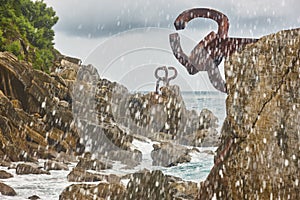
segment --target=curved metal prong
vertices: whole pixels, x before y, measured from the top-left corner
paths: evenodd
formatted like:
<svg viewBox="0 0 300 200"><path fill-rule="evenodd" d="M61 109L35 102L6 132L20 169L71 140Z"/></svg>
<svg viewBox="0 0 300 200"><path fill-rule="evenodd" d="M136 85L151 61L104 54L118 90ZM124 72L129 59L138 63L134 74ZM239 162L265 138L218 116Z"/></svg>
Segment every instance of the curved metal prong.
<svg viewBox="0 0 300 200"><path fill-rule="evenodd" d="M204 8L195 8L193 9L187 10L181 13L176 19L174 23L176 30L180 30L184 29L189 21L195 18L208 18L213 20L217 22L218 24L218 35L222 38L226 38L228 34L229 25L229 21L227 17L227 16L220 12L212 9Z"/></svg>
<svg viewBox="0 0 300 200"><path fill-rule="evenodd" d="M167 86L168 86L170 81L175 79L177 77L178 73L175 67L170 66L169 68L168 66L168 70L172 70L174 73L174 75L167 79Z"/></svg>
<svg viewBox="0 0 300 200"><path fill-rule="evenodd" d="M185 11L179 15L176 19L174 23L176 30L184 29L189 21L195 18L208 18L212 19L218 23L218 30L217 34L214 32L209 33L204 39L200 41L197 45L192 51L190 56L187 56L183 51L181 47L179 34L175 33L170 35L170 43L173 53L179 62L187 69L190 74L195 74L200 71L207 71L209 78L211 82L215 88L222 92L226 92L226 86L225 82L222 78L218 66L224 57L229 57L232 53L237 51L244 47L246 44L253 43L257 41L257 39L243 38L228 38L229 21L226 15L218 11L212 9L202 8L196 8Z"/></svg>
<svg viewBox="0 0 300 200"><path fill-rule="evenodd" d="M158 95L159 86L159 84L161 81L166 85L168 82L168 70L166 66L161 66L163 67L159 67L156 69L154 74L156 79L157 79L156 86L155 90ZM164 76L159 76L158 72L160 71L164 71L165 75L164 73Z"/></svg>
<svg viewBox="0 0 300 200"><path fill-rule="evenodd" d="M222 77L218 67L214 62L213 64L211 64L209 69L207 70L208 76L210 80L210 81L214 87L216 89L222 92L227 93L226 84Z"/></svg>
<svg viewBox="0 0 300 200"><path fill-rule="evenodd" d="M200 71L192 64L192 63L187 55L183 52L180 42L180 38L178 33L174 33L169 35L169 40L172 51L174 55L181 64L186 67L186 68L190 75L191 74L195 74Z"/></svg>
<svg viewBox="0 0 300 200"><path fill-rule="evenodd" d="M186 67L187 71L191 74L195 74L200 71L207 71L210 81L214 87L218 90L222 92L226 92L225 82L222 78L219 70L217 66L218 66L220 59L218 59L215 61L210 57L206 49L204 48L197 48L197 51L193 51L191 56L189 58L183 51L180 42L180 38L177 32L173 34L170 34L169 39L170 37L170 43L173 53L178 60L182 65Z"/></svg>
<svg viewBox="0 0 300 200"><path fill-rule="evenodd" d="M164 82L165 84L168 78L168 70L166 66L161 66L163 67L158 67L155 71L155 78L159 80ZM158 73L160 71L164 71L165 75L164 73L164 76L159 76Z"/></svg>

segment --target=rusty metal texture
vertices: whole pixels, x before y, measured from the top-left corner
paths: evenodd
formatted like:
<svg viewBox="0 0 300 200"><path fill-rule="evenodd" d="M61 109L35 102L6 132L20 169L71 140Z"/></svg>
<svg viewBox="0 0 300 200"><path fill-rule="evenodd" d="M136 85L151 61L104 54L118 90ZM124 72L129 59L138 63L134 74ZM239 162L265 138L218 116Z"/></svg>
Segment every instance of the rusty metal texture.
<svg viewBox="0 0 300 200"><path fill-rule="evenodd" d="M195 8L193 9L187 10L180 14L176 19L174 23L176 30L182 30L187 26L188 22L195 18L208 18L213 20L218 23L218 32L216 33L213 31L209 33L206 37L197 44L191 52L190 56L189 56L183 52L180 41L180 37L178 33L174 33L169 35L170 45L172 49L174 55L181 64L186 67L187 71L191 74L195 74L201 71L207 71L210 80L214 87L218 90L225 93L227 92L225 82L222 78L218 66L224 57L228 57L234 52L239 50L247 44L256 42L258 39L246 38L232 38L228 37L229 23L227 16L220 12L212 9L204 8Z"/></svg>

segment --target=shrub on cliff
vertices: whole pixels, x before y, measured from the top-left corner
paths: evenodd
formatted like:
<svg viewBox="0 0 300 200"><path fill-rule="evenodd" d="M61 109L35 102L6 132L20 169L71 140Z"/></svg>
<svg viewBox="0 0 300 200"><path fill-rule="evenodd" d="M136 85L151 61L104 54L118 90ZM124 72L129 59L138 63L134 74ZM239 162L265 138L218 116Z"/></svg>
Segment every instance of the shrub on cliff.
<svg viewBox="0 0 300 200"><path fill-rule="evenodd" d="M58 19L54 10L46 5L42 0L33 1L29 0L0 0L0 51L7 51L11 52L19 58L19 59L28 61L32 63L34 68L49 72L49 68L52 66L55 56L55 51L53 46L54 32L51 28L57 23Z"/></svg>

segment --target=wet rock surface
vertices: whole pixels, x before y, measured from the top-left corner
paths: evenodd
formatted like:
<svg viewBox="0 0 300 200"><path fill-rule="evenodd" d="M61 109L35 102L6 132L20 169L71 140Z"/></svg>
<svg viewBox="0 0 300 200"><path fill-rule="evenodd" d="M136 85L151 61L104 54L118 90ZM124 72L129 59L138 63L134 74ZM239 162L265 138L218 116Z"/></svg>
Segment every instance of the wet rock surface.
<svg viewBox="0 0 300 200"><path fill-rule="evenodd" d="M106 169L110 169L112 168L112 164L95 159L90 159L92 158L83 157L85 158L79 158L79 162L77 163L76 168L79 168L87 170L93 170L98 171Z"/></svg>
<svg viewBox="0 0 300 200"><path fill-rule="evenodd" d="M53 170L68 170L68 168L67 164L65 164L61 162L53 161L49 160L45 162L44 165L44 169L48 171Z"/></svg>
<svg viewBox="0 0 300 200"><path fill-rule="evenodd" d="M128 175L122 178L129 178L129 181L126 187L119 183L119 176L117 180L113 175L110 179L109 177L105 177L109 179L105 179L110 183L101 183L97 185L93 184L80 184L72 185L66 188L60 195L60 199L84 199L88 200L93 199L128 199L126 200L135 199L148 199L159 200L163 199L167 200L180 199L184 199L189 200L194 199L198 192L198 188L197 183L187 181L183 181L182 179L171 176L164 175L161 171L157 170L151 172L147 170L143 170L138 172Z"/></svg>
<svg viewBox="0 0 300 200"><path fill-rule="evenodd" d="M3 170L0 170L0 179L6 179L14 177L13 176L13 175Z"/></svg>
<svg viewBox="0 0 300 200"><path fill-rule="evenodd" d="M23 164L18 164L16 168L16 174L20 175L31 174L48 174L48 175L51 173L40 168L39 166L32 163L25 163Z"/></svg>
<svg viewBox="0 0 300 200"><path fill-rule="evenodd" d="M125 189L124 185L119 184L115 184L101 183L97 185L87 184L74 184L68 187L60 194L59 199L60 200L68 200L70 199L85 200L100 199L98 200L105 199L110 199L115 200L124 199Z"/></svg>
<svg viewBox="0 0 300 200"><path fill-rule="evenodd" d="M69 182L93 182L102 181L106 181L110 183L120 183L120 177L116 175L111 174L109 175L100 174L89 172L83 169L79 168L75 168L68 174L67 178Z"/></svg>
<svg viewBox="0 0 300 200"><path fill-rule="evenodd" d="M36 195L31 195L33 196L28 197L28 199L33 200L42 199L40 197Z"/></svg>
<svg viewBox="0 0 300 200"><path fill-rule="evenodd" d="M0 194L7 196L16 196L17 194L13 188L1 182L0 183Z"/></svg>
<svg viewBox="0 0 300 200"><path fill-rule="evenodd" d="M152 161L152 165L157 166L162 166L167 167L174 166L180 163L183 163L188 162L191 160L191 156L188 154L190 150L187 148L180 145L173 144L169 142L161 142L163 143L153 145L153 150L151 153Z"/></svg>
<svg viewBox="0 0 300 200"><path fill-rule="evenodd" d="M198 192L198 188L197 183L192 182L184 181L179 178L164 175L161 171L157 170L151 171L153 172L148 171L144 171L135 173L131 175L130 180L127 187L126 199L146 199L150 197L154 200L167 199L165 200L172 199L194 199Z"/></svg>
<svg viewBox="0 0 300 200"><path fill-rule="evenodd" d="M79 168L75 168L68 174L67 178L69 182L90 182L103 181L104 179L104 177L100 175L88 172L86 170Z"/></svg>
<svg viewBox="0 0 300 200"><path fill-rule="evenodd" d="M300 84L299 80L300 74L300 29L294 29L280 32L261 38L257 43L249 45L240 53L232 55L225 64L225 68L228 96L226 103L227 115L222 130L222 145L218 148L214 167L206 180L201 185L198 199L210 199L214 197L218 199L300 199L299 181L300 173L299 151L300 145L299 139L300 121Z"/></svg>
<svg viewBox="0 0 300 200"><path fill-rule="evenodd" d="M139 199L146 199L150 197L155 200L162 199L171 199L171 192L168 186L168 181L166 176L160 171L152 171L154 172L138 173L133 174L127 186L127 192L126 199L132 199L130 200Z"/></svg>

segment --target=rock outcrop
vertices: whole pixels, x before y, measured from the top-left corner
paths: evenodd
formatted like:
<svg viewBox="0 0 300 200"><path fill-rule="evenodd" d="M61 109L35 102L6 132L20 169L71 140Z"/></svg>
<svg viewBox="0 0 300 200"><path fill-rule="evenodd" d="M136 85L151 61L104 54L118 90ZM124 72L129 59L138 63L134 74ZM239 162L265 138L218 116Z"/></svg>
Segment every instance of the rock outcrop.
<svg viewBox="0 0 300 200"><path fill-rule="evenodd" d="M101 183L97 185L93 184L80 184L72 185L66 188L60 195L60 200L67 199L82 199L86 200L99 199L124 199L128 200L145 199L162 200L160 199L168 200L179 199L192 200L196 196L198 192L198 188L197 183L192 182L184 181L179 178L164 175L161 171L157 170L151 172L147 170L142 171L138 172L125 176L130 179L126 187L119 183L119 178L111 177L107 175L105 179L110 183ZM99 175L99 179L102 175Z"/></svg>
<svg viewBox="0 0 300 200"><path fill-rule="evenodd" d="M154 171L150 172L149 171L137 172L131 175L130 180L127 186L126 197L125 199L131 200L140 199L148 199L159 200L163 199L166 200L181 199L190 200L194 199L198 192L198 188L197 183L192 182L184 181L179 178L174 177L165 175L159 170Z"/></svg>
<svg viewBox="0 0 300 200"><path fill-rule="evenodd" d="M73 115L72 117L71 106L72 101L70 92L63 80L52 77L45 73L34 69L27 63L20 61L10 53L4 52L0 52L0 147L0 155L1 159L12 161L18 161L23 160L32 161L37 158L55 158L57 152L66 152L71 153L82 148L79 143L79 136L77 130L72 127ZM62 102L68 102L64 106Z"/></svg>
<svg viewBox="0 0 300 200"><path fill-rule="evenodd" d="M39 166L32 163L24 163L22 164L18 164L16 168L16 174L20 175L31 174L46 174L50 175L50 172L44 170L39 167Z"/></svg>
<svg viewBox="0 0 300 200"><path fill-rule="evenodd" d="M53 170L68 170L68 165L61 162L54 161L50 160L49 160L45 162L44 165L44 169L48 171Z"/></svg>
<svg viewBox="0 0 300 200"><path fill-rule="evenodd" d="M87 153L85 153L83 158L79 158L79 162L77 163L76 168L80 168L86 170L93 170L98 171L106 169L110 169L112 168L112 164L108 162L103 162L99 160L96 159L92 159L91 155L88 151Z"/></svg>
<svg viewBox="0 0 300 200"><path fill-rule="evenodd" d="M67 178L69 182L89 182L102 181L106 181L110 183L120 183L120 177L119 177L116 175L111 174L109 175L100 174L92 173L80 168L75 168L68 174Z"/></svg>
<svg viewBox="0 0 300 200"><path fill-rule="evenodd" d="M186 145L190 145L205 146L201 139L209 135L209 137L207 145L216 145L218 141L218 137L210 136L216 132L217 119L209 110L204 109L199 116L195 111L187 110L181 95L179 87L175 85L161 88L161 94L157 94L153 92L146 94L130 94L128 90L123 86L105 79L101 79L94 66L88 65L79 69L76 79L73 84L73 112L75 120L75 124L78 128L80 132L82 141L88 150L98 159L103 159L103 155L112 160L118 160L125 164L131 168L137 166L142 159L142 154L132 144L133 136L136 135L151 137L158 132L170 137L170 142L177 143L181 143L183 137L190 138L196 138L198 142L187 140ZM188 155L177 155L179 161L172 159L176 163L181 162L185 162L182 158ZM194 132L205 130L207 134L199 134L194 137Z"/></svg>
<svg viewBox="0 0 300 200"><path fill-rule="evenodd" d="M160 87L161 94L156 94L154 91L146 94L123 95L117 103L112 104L121 104L120 108L116 108L113 113L117 121L125 126L129 127L135 133L149 137L153 137L153 134L160 133L164 133L177 143L181 143L183 137L193 137L193 133L199 130L203 130L214 131L217 126L218 119L214 116L212 112L204 108L199 116L196 111L187 109L183 100L180 89L177 85L172 85L167 87ZM118 116L122 116L120 120ZM117 89L112 92L115 92L119 89ZM118 94L113 96L119 96ZM218 141L216 140L216 146Z"/></svg>
<svg viewBox="0 0 300 200"><path fill-rule="evenodd" d="M218 148L214 167L207 178L201 185L198 199L242 199L300 199L299 179L300 175L300 134L300 53L300 29L294 29L280 32L262 38L256 43L249 45L242 51L231 56L225 64L225 68L228 97L226 103L227 115L222 130L222 145Z"/></svg>
<svg viewBox="0 0 300 200"><path fill-rule="evenodd" d="M219 141L215 134L216 117L209 111L205 110L199 116L196 111L190 111L186 109L178 86L161 87L161 94L149 93L144 95L140 94L132 94L123 86L99 77L96 69L92 65L82 66L68 60L62 59L60 64L63 68L49 74L32 69L31 64L20 61L10 53L0 51L0 160L5 162L20 161L35 162L39 159L48 159L43 168L47 170L67 169L67 166L58 162L64 162L75 161L75 155L80 155L85 152L92 152L89 158L80 158L76 169L71 172L67 178L71 181L98 181L105 180L111 183L101 183L97 185L73 185L64 190L60 199L72 199L75 195L77 199L106 198L110 195L110 199L132 198L133 190L141 188L135 180L131 180L132 185L137 188L128 188L128 193L120 183L118 177L93 174L85 170L100 170L111 168L111 160L120 161L128 168L135 168L142 160L142 154L132 143L134 135L152 137L158 133L169 139L156 146L151 156L155 165L172 166L178 163L189 162L191 158L188 154L189 150L181 145L185 138L185 145L203 146L205 137L210 136L207 140L210 145L214 145ZM152 173L140 175L147 178L143 184L157 199L161 198L159 190L162 186L167 188L163 195L168 199L174 196L191 199L197 191L194 183L177 183L160 172L150 172ZM26 164L17 164L16 169L17 174L50 174L37 166ZM135 193L135 197L146 197L146 192ZM155 180L162 182L153 188L150 184ZM94 191L98 191L96 195L91 196ZM187 185L192 185L190 190ZM168 186L172 182L172 187ZM182 192L177 194L177 190ZM188 191L185 195L184 191Z"/></svg>
<svg viewBox="0 0 300 200"><path fill-rule="evenodd" d="M68 200L72 199L81 200L90 200L97 199L101 200L108 199L115 200L124 199L125 192L125 188L124 186L120 184L115 184L101 183L97 185L87 184L74 184L70 186L63 190L59 197L59 200Z"/></svg>
<svg viewBox="0 0 300 200"><path fill-rule="evenodd" d="M152 165L157 166L162 166L166 167L175 166L179 163L181 163L190 162L191 158L189 154L190 150L186 147L179 145L173 144L169 142L161 142L163 143L155 144L153 146L153 151L151 152L152 164Z"/></svg>

